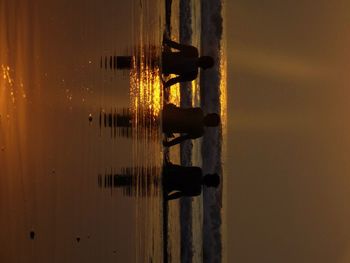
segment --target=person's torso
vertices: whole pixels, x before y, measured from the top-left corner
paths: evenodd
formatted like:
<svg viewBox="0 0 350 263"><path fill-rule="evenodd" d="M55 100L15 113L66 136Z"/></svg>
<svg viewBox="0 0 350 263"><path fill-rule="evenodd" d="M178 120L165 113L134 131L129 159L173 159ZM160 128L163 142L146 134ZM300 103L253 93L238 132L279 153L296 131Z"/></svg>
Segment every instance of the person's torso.
<svg viewBox="0 0 350 263"><path fill-rule="evenodd" d="M198 137L202 135L204 128L204 120L203 111L199 108L191 108L187 109L179 108L171 107L173 108L165 108L163 112L163 131L167 133L184 133L189 135L193 137Z"/></svg>
<svg viewBox="0 0 350 263"><path fill-rule="evenodd" d="M176 165L170 165L165 167L164 174L164 179L166 182L166 186L168 191L180 191L185 196L195 196L200 194L202 189L202 172L201 168L197 167L187 167Z"/></svg>
<svg viewBox="0 0 350 263"><path fill-rule="evenodd" d="M183 76L196 76L198 73L198 67L197 63L198 57L192 57L186 56L181 52L172 52L166 54L167 57L165 61L166 61L167 65L167 70L169 73L178 75Z"/></svg>

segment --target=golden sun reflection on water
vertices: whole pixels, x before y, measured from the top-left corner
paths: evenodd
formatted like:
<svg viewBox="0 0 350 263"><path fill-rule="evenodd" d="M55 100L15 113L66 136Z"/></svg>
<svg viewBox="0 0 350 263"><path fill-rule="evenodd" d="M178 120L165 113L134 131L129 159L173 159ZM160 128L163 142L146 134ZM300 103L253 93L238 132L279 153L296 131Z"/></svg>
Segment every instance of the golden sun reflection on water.
<svg viewBox="0 0 350 263"><path fill-rule="evenodd" d="M160 69L157 67L153 68L149 65L142 65L142 62L139 69L134 64L134 68L130 72L130 80L131 108L134 114L138 115L140 111L150 113L154 119L160 117L160 114L163 107L163 86L160 73ZM169 90L169 95L168 102L173 104L180 105L180 86L181 85L177 84L172 86ZM171 78L175 77L172 74L170 77Z"/></svg>
<svg viewBox="0 0 350 263"><path fill-rule="evenodd" d="M175 104L175 105L179 106L180 104L180 84L176 84L172 86L169 91L169 103ZM175 75L171 75L171 78L176 77Z"/></svg>
<svg viewBox="0 0 350 263"><path fill-rule="evenodd" d="M160 68L161 63L160 59L162 50L161 44L164 30L165 18L165 1L155 0L157 1L142 1L142 8L137 1L134 7L134 44L133 57L134 55L133 67L130 73L130 106L133 117L133 133L137 134L138 139L133 137L132 150L132 159L134 167L151 167L155 166L161 168L163 161L163 156L164 150L162 145L161 120L163 103L173 103L180 106L180 85L175 85L165 91L163 89L163 79ZM163 256L163 218L162 194L159 187L153 187L147 192L147 196L142 196L142 185L137 182L136 193L140 193L136 197L136 234L135 238L136 242L136 252L137 258L143 259L142 262L162 262ZM176 246L172 249L172 259L176 258L173 262L178 262L180 250L178 246L178 242L174 242L176 235L171 235L169 246ZM178 210L171 205L169 215L175 222L178 217ZM177 223L169 223L169 230L174 233L178 234L178 228L174 227ZM161 169L156 169L157 173L152 175L152 178L160 178ZM170 76L166 79L174 77Z"/></svg>
<svg viewBox="0 0 350 263"><path fill-rule="evenodd" d="M140 60L142 61L138 62L134 61L134 66L130 73L130 89L131 109L134 114L138 115L140 111L145 112L152 115L154 118L158 117L162 108L162 94L161 81L159 72L159 68L155 67L153 68L149 65L148 65L144 55L140 55ZM137 63L141 64L138 66L136 66L136 62Z"/></svg>
<svg viewBox="0 0 350 263"><path fill-rule="evenodd" d="M0 217L0 225L5 227L0 239L2 246L1 262L21 261L34 262L32 257L40 248L28 247L24 233L35 223L40 214L32 209L38 205L37 199L31 197L38 193L34 188L35 181L39 173L40 164L37 158L42 141L34 135L38 134L33 123L33 117L36 107L36 101L33 94L37 94L36 85L38 78L37 70L33 59L38 56L37 29L34 12L36 4L29 1L12 0L10 1L0 1L0 191L2 195L0 205L5 216ZM20 253L13 252L20 251Z"/></svg>
<svg viewBox="0 0 350 263"><path fill-rule="evenodd" d="M24 91L24 84L20 81L19 83L15 82L15 80L12 73L14 71L9 67L11 66L7 65L1 64L1 72L2 78L0 82L0 86L2 91L2 97L1 95L2 100L6 100L6 97L9 97L13 105L16 101L16 97L24 99L28 96L26 94ZM4 105L4 101L0 104Z"/></svg>
<svg viewBox="0 0 350 263"><path fill-rule="evenodd" d="M10 86L14 86L13 85L14 80L11 78L10 73L10 67L8 65L4 65L2 64L1 66L3 78Z"/></svg>
<svg viewBox="0 0 350 263"><path fill-rule="evenodd" d="M161 195L160 188L156 185L152 184L147 180L160 180L161 167L162 161L162 152L160 126L160 118L163 105L163 92L158 59L160 50L154 46L144 45L141 44L134 54L133 66L130 72L130 109L133 116L132 132L134 134L132 146L132 159L135 172L136 214L136 235L135 240L137 240L136 251L137 257L143 258L148 261L149 258L153 258L154 262L159 262L162 257L161 243L162 230L159 226L161 223L161 215L155 211L161 211ZM142 170L147 170L152 171L151 177L143 179Z"/></svg>

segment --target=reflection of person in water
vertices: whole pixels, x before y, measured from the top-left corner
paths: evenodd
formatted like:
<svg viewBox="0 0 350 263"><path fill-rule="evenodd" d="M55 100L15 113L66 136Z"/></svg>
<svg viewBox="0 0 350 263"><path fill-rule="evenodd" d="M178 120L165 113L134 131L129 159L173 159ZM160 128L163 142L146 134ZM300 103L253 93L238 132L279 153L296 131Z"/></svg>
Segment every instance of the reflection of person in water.
<svg viewBox="0 0 350 263"><path fill-rule="evenodd" d="M209 187L218 187L220 182L220 178L218 174L206 174L204 177L202 174L202 169L198 167L188 167L176 165L170 164L172 163L167 163L163 169L163 186L167 195L167 199L170 200L176 199L182 197L191 197L200 195L202 191L202 185Z"/></svg>
<svg viewBox="0 0 350 263"><path fill-rule="evenodd" d="M162 55L162 73L165 75L174 74L178 76L169 80L165 82L164 87L167 88L177 83L182 82L191 81L197 78L198 74L198 67L205 69L212 67L214 65L214 61L212 57L208 56L203 56L199 57L198 50L194 47L189 45L185 45L174 42L167 38L164 37L163 44L171 48L179 50L176 52L164 51Z"/></svg>
<svg viewBox="0 0 350 263"><path fill-rule="evenodd" d="M190 139L195 139L203 136L205 126L210 127L214 127L219 125L220 119L219 115L215 113L207 114L205 117L201 108L180 108L172 104L166 104L163 110L162 119L162 129L165 134L169 137L173 137L173 133L181 133L182 135L169 141L164 141L162 145L169 147L180 143L185 140Z"/></svg>

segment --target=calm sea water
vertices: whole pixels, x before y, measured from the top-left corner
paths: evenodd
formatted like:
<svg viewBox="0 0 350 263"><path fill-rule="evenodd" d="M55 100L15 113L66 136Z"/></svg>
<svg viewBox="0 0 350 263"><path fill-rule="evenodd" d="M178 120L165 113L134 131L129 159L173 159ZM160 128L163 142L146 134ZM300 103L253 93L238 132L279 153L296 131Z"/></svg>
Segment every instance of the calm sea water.
<svg viewBox="0 0 350 263"><path fill-rule="evenodd" d="M205 172L216 171L223 174L222 161L222 132L206 135L210 145L200 140L167 151L161 146L162 136L158 122L145 117L145 111L155 120L159 119L164 101L186 106L201 106L207 110L221 112L225 121L225 69L223 49L217 48L214 55L221 54L217 70L211 74L219 77L215 87L219 92L213 95L218 101L215 105L205 104L200 96L199 79L192 83L181 95L179 85L164 94L161 87L159 67L154 65L161 51L161 43L167 15L171 15L171 39L186 41L198 47L203 40L200 1L193 1L188 5L190 12L182 9L178 1L173 1L171 13L165 14L165 1L133 1L129 3L108 1L102 5L94 1L44 1L0 0L0 63L1 67L0 92L0 203L2 234L0 238L0 262L163 262L165 241L169 262L191 261L196 262L221 261L222 241L221 234L222 189L216 192L204 192L206 196L216 195L215 206L201 197L190 200L170 202L165 218L160 179L164 155L174 163L201 166L204 160L211 165L203 167ZM134 125L130 129L131 136L115 136L112 127L100 128L100 114L117 112L120 108L128 108L133 114ZM120 55L135 55L137 66L129 72L118 72L99 68L101 56ZM105 178L131 170L134 177L131 189L112 187ZM213 218L206 216L212 206L221 224L212 225ZM216 147L218 154L206 155L206 147ZM167 219L167 235L163 231L164 219ZM203 243L203 233L212 240ZM215 248L213 252L208 254L207 246Z"/></svg>

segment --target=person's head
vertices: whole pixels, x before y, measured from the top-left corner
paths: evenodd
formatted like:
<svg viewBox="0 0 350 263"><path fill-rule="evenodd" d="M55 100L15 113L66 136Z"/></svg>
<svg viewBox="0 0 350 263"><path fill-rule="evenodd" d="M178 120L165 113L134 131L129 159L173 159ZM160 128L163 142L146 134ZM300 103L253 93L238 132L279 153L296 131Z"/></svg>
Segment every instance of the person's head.
<svg viewBox="0 0 350 263"><path fill-rule="evenodd" d="M219 186L220 182L220 176L218 174L214 173L215 174L206 174L203 179L203 184L207 186L208 187L213 187L217 188Z"/></svg>
<svg viewBox="0 0 350 263"><path fill-rule="evenodd" d="M218 114L214 113L209 113L211 114L207 114L204 118L204 122L205 126L214 127L218 126L220 122L220 116Z"/></svg>
<svg viewBox="0 0 350 263"><path fill-rule="evenodd" d="M198 65L203 69L211 68L214 64L214 59L212 57L208 56L201 56L198 60Z"/></svg>

